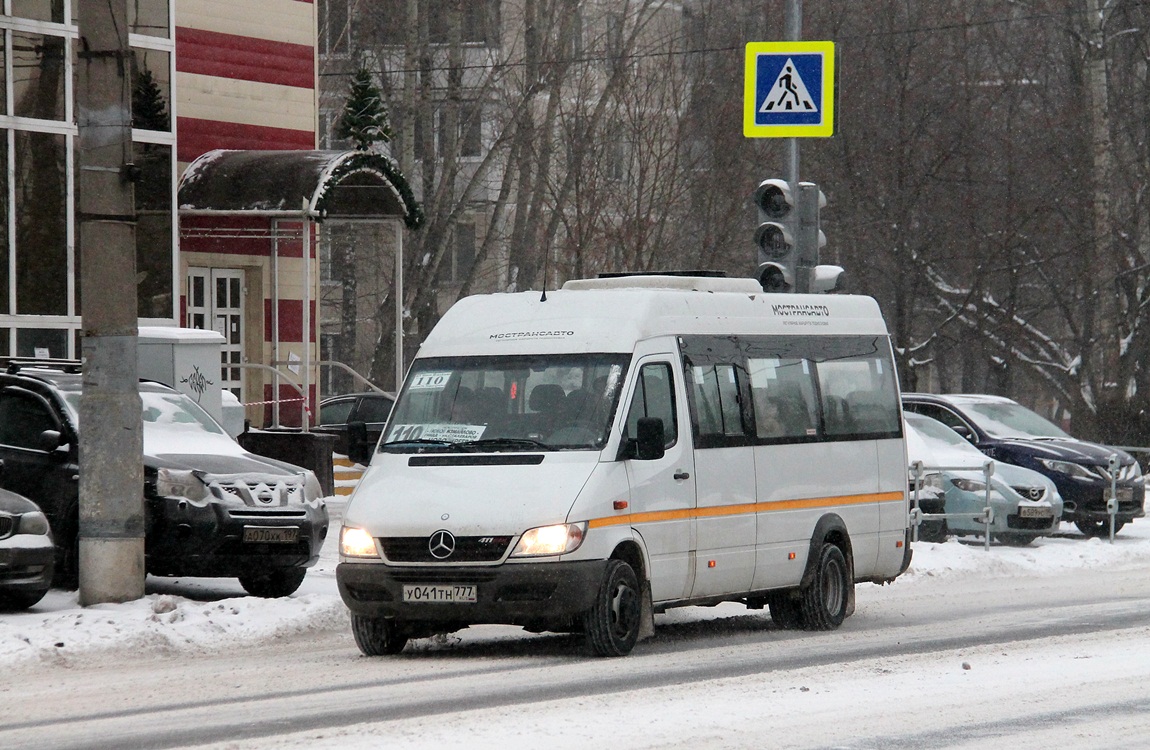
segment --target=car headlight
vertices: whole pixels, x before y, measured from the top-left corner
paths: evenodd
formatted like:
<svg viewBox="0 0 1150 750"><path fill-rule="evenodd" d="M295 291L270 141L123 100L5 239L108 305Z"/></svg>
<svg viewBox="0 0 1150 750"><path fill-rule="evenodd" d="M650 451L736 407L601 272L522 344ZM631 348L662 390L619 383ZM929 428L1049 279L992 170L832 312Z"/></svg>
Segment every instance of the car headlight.
<svg viewBox="0 0 1150 750"><path fill-rule="evenodd" d="M931 488L941 490L944 488L942 474L937 472L932 472L922 476L919 488L924 489Z"/></svg>
<svg viewBox="0 0 1150 750"><path fill-rule="evenodd" d="M17 533L32 535L45 535L49 533L50 529L49 523L45 515L39 511L31 511L20 516L17 528Z"/></svg>
<svg viewBox="0 0 1150 750"><path fill-rule="evenodd" d="M340 532L340 554L350 557L375 558L379 557L374 538L363 528L343 526Z"/></svg>
<svg viewBox="0 0 1150 750"><path fill-rule="evenodd" d="M165 468L158 468L156 482L156 493L160 496L180 497L196 502L202 502L210 496L210 492L207 486L194 470L181 470Z"/></svg>
<svg viewBox="0 0 1150 750"><path fill-rule="evenodd" d="M1039 459L1040 463L1048 470L1064 474L1076 479L1085 480L1095 480L1099 478L1098 475L1086 467L1076 463L1065 461L1049 459Z"/></svg>
<svg viewBox="0 0 1150 750"><path fill-rule="evenodd" d="M565 554L575 551L581 544L585 536L587 524L582 523L561 524L530 529L522 535L511 556L515 557L536 556L551 556Z"/></svg>
<svg viewBox="0 0 1150 750"><path fill-rule="evenodd" d="M982 481L959 477L952 477L951 481L954 486L963 491L975 493L980 492L985 492L986 488L986 483Z"/></svg>
<svg viewBox="0 0 1150 750"><path fill-rule="evenodd" d="M323 490L316 474L309 470L304 473L304 479L305 501L317 501L323 497Z"/></svg>

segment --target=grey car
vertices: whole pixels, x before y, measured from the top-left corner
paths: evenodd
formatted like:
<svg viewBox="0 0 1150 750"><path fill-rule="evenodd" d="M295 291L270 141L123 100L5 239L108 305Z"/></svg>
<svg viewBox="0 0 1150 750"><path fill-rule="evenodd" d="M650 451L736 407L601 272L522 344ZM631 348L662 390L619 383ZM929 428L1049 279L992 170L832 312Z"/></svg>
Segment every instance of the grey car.
<svg viewBox="0 0 1150 750"><path fill-rule="evenodd" d="M54 569L54 541L47 518L38 506L29 499L5 490L0 490L0 610L18 610L30 608L42 599L51 586Z"/></svg>

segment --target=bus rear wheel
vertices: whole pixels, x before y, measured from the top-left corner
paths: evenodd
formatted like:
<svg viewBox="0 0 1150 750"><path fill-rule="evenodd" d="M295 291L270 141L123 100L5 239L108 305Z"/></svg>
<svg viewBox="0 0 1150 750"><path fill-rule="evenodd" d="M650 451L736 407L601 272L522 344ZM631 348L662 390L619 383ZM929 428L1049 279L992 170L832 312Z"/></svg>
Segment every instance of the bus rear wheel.
<svg viewBox="0 0 1150 750"><path fill-rule="evenodd" d="M800 592L800 603L802 614L803 626L809 630L833 630L839 628L846 616L850 589L853 584L850 579L848 564L840 548L831 543L824 543L819 553L813 578Z"/></svg>

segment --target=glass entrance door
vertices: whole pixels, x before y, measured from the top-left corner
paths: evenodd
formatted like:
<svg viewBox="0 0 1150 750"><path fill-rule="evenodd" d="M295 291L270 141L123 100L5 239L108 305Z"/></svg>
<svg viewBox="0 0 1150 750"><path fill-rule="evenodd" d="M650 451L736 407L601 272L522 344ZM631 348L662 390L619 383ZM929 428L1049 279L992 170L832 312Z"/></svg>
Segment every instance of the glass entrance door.
<svg viewBox="0 0 1150 750"><path fill-rule="evenodd" d="M188 278L187 320L186 325L191 328L216 331L224 337L221 353L220 387L229 390L242 402L243 374L242 361L244 324L243 273L242 269L190 268Z"/></svg>

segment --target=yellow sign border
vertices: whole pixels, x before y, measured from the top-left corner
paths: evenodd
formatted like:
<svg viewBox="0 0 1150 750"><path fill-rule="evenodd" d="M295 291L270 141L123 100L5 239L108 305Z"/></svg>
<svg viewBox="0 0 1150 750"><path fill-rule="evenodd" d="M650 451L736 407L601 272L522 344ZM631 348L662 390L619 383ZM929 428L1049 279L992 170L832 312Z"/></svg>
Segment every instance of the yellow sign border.
<svg viewBox="0 0 1150 750"><path fill-rule="evenodd" d="M794 137L831 137L834 129L835 69L834 41L792 41L788 42L751 42L746 44L745 56L744 103L743 133L746 138ZM757 59L760 54L805 54L821 53L823 59L821 100L818 104L823 115L822 123L815 125L755 125Z"/></svg>

